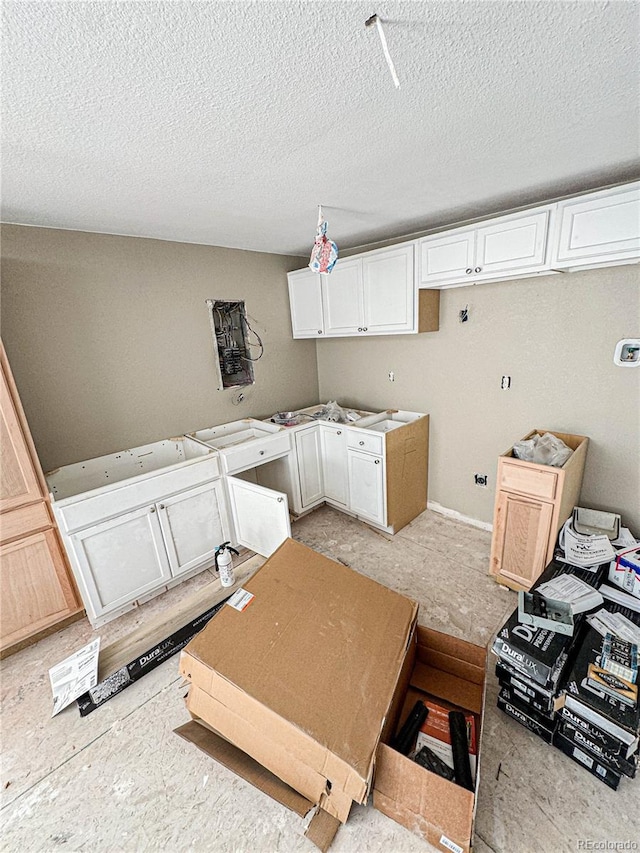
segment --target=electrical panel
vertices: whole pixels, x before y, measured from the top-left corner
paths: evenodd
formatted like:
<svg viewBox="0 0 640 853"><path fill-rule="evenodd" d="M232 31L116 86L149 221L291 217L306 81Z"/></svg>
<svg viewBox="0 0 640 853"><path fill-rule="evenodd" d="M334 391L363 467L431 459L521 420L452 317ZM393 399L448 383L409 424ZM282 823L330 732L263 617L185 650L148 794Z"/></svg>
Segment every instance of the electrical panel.
<svg viewBox="0 0 640 853"><path fill-rule="evenodd" d="M252 330L247 318L244 301L207 300L216 354L216 363L219 381L218 390L254 384L253 362L262 356L263 346L259 336ZM253 347L260 347L259 355L253 355ZM250 334L255 336L257 343L250 343Z"/></svg>

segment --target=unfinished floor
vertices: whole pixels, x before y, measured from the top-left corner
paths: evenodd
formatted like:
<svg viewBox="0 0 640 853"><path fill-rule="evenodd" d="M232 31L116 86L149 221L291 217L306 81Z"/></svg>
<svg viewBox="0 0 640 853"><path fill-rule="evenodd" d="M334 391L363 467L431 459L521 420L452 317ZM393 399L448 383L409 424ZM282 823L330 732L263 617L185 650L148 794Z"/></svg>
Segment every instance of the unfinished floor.
<svg viewBox="0 0 640 853"><path fill-rule="evenodd" d="M304 822L173 734L173 729L188 720L175 657L87 717L81 719L74 705L51 720L51 700L47 668L84 644L93 636L85 619L2 662L2 850L7 851L250 851L256 853L316 850L303 836ZM497 686L490 655L481 775L474 847L476 853L557 853L589 848L580 842L640 842L640 780L624 780L614 793L568 759L495 709ZM491 534L427 511L394 537L387 537L325 506L293 525L293 537L420 602L420 623L485 645L516 600L515 594L495 584L487 575ZM369 806L355 806L347 824L340 828L331 850L337 853L409 853L434 849ZM129 632L173 601L212 579L208 571L100 630L103 644Z"/></svg>

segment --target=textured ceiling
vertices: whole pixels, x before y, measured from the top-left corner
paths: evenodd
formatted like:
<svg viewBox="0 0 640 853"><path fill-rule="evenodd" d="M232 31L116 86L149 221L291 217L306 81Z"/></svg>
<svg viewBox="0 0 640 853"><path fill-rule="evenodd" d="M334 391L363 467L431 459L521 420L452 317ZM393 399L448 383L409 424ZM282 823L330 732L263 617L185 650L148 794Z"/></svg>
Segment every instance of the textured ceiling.
<svg viewBox="0 0 640 853"><path fill-rule="evenodd" d="M312 245L319 202L325 206L330 235L343 249L639 176L639 2L538 2L534 0L491 2L177 2L5 2L3 11L3 221L149 237L303 255ZM402 88L394 89L375 27L365 28L364 21L375 12L381 17Z"/></svg>

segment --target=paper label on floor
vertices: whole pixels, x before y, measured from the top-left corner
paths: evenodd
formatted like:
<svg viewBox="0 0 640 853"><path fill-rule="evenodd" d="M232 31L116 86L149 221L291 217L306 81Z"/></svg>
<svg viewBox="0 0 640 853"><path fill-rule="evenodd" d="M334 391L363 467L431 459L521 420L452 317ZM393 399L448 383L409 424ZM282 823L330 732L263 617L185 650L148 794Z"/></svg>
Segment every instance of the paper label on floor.
<svg viewBox="0 0 640 853"><path fill-rule="evenodd" d="M443 834L440 839L440 844L444 846L455 853L463 853L463 848L458 845L452 841Z"/></svg>
<svg viewBox="0 0 640 853"><path fill-rule="evenodd" d="M227 604L237 610L242 611L246 609L255 597L252 593L240 588L228 599Z"/></svg>
<svg viewBox="0 0 640 853"><path fill-rule="evenodd" d="M57 714L75 700L97 684L98 674L98 661L100 641L99 637L50 669L49 674L54 701L52 717Z"/></svg>

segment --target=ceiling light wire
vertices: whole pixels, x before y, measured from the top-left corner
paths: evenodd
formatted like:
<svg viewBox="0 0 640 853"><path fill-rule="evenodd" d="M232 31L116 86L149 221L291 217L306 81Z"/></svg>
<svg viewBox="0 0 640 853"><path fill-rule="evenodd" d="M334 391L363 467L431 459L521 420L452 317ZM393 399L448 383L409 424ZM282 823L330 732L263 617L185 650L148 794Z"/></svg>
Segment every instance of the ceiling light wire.
<svg viewBox="0 0 640 853"><path fill-rule="evenodd" d="M381 20L378 15L374 13L372 16L365 21L365 26L368 27L375 23L377 29L386 61L396 89L400 89L400 83L388 47Z"/></svg>

